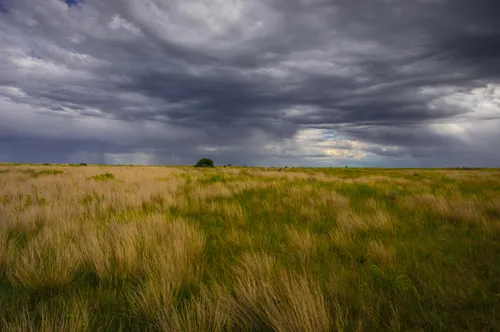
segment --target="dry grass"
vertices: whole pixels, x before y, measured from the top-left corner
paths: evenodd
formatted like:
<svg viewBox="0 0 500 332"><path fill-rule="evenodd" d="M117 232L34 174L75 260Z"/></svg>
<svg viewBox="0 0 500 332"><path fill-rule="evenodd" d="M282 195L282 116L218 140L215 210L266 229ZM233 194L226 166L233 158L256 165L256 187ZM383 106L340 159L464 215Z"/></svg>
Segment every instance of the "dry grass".
<svg viewBox="0 0 500 332"><path fill-rule="evenodd" d="M371 260L377 264L384 266L388 266L393 265L395 261L396 255L395 249L393 247L383 243L379 241L370 241L368 244L368 254Z"/></svg>
<svg viewBox="0 0 500 332"><path fill-rule="evenodd" d="M184 331L188 332L207 331L226 331L234 329L234 323L235 303L227 289L220 287L215 287L209 290L204 288L197 297L189 302L183 303L180 310L166 309L161 312L157 319L157 326L160 331Z"/></svg>
<svg viewBox="0 0 500 332"><path fill-rule="evenodd" d="M255 328L266 326L275 331L328 331L331 325L330 319L323 294L319 286L311 278L295 274L278 267L275 261L270 257L265 255L247 254L242 259L241 265L236 271L238 276L235 285L236 299L240 320L247 323Z"/></svg>
<svg viewBox="0 0 500 332"><path fill-rule="evenodd" d="M80 297L76 297L67 302L65 307L60 312L53 312L45 306L39 308L40 314L38 318L28 311L22 311L16 314L15 319L4 324L2 331L11 332L50 332L54 331L69 332L80 332L91 331L92 316L93 310L88 309L92 306L88 302Z"/></svg>
<svg viewBox="0 0 500 332"><path fill-rule="evenodd" d="M229 202L223 201L225 202L212 202L207 205L207 211L214 213L219 213L232 222L236 224L241 225L245 223L244 217L243 210L241 206L238 202Z"/></svg>
<svg viewBox="0 0 500 332"><path fill-rule="evenodd" d="M193 196L200 200L206 200L211 198L222 197L229 197L232 195L232 191L223 183L215 183L204 186L200 186L195 189Z"/></svg>
<svg viewBox="0 0 500 332"><path fill-rule="evenodd" d="M338 215L337 222L338 228L343 232L348 234L352 234L358 231L365 231L368 229L368 225L361 215L351 210L346 209L341 211Z"/></svg>
<svg viewBox="0 0 500 332"><path fill-rule="evenodd" d="M230 245L239 247L243 247L248 248L252 247L252 235L247 231L242 230L236 227L234 227L227 232L226 237L226 238Z"/></svg>
<svg viewBox="0 0 500 332"><path fill-rule="evenodd" d="M0 228L0 275L4 273L6 270L9 265L10 267L10 261L13 257L12 258L13 252L13 250L11 242L9 240L9 235L8 231L4 228Z"/></svg>
<svg viewBox="0 0 500 332"><path fill-rule="evenodd" d="M223 168L208 169L149 167L0 166L0 331L235 331L428 330L500 330L500 319L494 308L500 305L495 275L499 275L500 225L500 171L446 171L416 170L306 169L283 169ZM114 175L95 180L94 176L106 173Z"/></svg>
<svg viewBox="0 0 500 332"><path fill-rule="evenodd" d="M404 201L405 205L412 209L418 210L431 211L446 220L452 222L458 222L463 221L471 223L479 223L483 218L484 204L475 198L453 197L445 198L445 197L428 194L421 195L410 197Z"/></svg>
<svg viewBox="0 0 500 332"><path fill-rule="evenodd" d="M137 313L153 317L163 310L172 308L175 295L183 284L199 281L202 266L200 264L201 256L205 243L204 235L185 222L177 221L170 224L158 222L149 224L141 228L142 232L139 240L142 246L142 272L146 279L142 287L132 295L132 302Z"/></svg>
<svg viewBox="0 0 500 332"><path fill-rule="evenodd" d="M9 268L7 273L10 281L14 284L22 286L29 289L34 289L55 288L67 286L72 282L74 275L80 267L81 262L77 245L72 241L71 236L77 234L72 234L53 228L46 227L41 233L35 236L19 254L16 259Z"/></svg>
<svg viewBox="0 0 500 332"><path fill-rule="evenodd" d="M391 232L393 230L393 226L390 215L383 210L377 210L371 213L360 214L349 209L345 209L340 211L338 215L337 222L338 227L342 232L350 234L360 231L376 230L381 231L387 231Z"/></svg>
<svg viewBox="0 0 500 332"><path fill-rule="evenodd" d="M383 210L378 210L370 214L365 214L364 217L365 222L367 225L368 229L375 230L391 232L393 231L393 225L390 214Z"/></svg>
<svg viewBox="0 0 500 332"><path fill-rule="evenodd" d="M355 234L348 229L347 232L343 229L335 229L329 232L329 238L332 244L336 247L340 249L345 249L350 247L354 241L355 239Z"/></svg>
<svg viewBox="0 0 500 332"><path fill-rule="evenodd" d="M286 233L289 242L290 248L293 252L297 252L301 258L305 261L309 261L318 249L319 245L319 240L317 237L307 230L302 229L298 229L294 227L286 227Z"/></svg>

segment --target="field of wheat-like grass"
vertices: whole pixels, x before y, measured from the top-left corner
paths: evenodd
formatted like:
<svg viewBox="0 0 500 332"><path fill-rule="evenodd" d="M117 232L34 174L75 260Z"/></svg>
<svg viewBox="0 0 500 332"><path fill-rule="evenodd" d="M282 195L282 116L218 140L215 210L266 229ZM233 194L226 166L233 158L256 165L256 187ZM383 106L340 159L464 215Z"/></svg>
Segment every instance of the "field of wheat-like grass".
<svg viewBox="0 0 500 332"><path fill-rule="evenodd" d="M251 168L136 167L124 166L0 165L0 331L400 331L404 330L483 331L500 331L500 170L291 169Z"/></svg>

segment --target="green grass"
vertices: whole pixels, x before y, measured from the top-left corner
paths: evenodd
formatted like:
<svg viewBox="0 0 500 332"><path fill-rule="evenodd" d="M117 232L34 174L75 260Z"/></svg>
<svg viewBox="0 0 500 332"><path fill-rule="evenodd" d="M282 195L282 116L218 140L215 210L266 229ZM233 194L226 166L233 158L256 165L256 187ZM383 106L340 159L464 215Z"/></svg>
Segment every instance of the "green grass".
<svg viewBox="0 0 500 332"><path fill-rule="evenodd" d="M143 331L388 331L500 331L500 170L362 169L308 169L220 168L210 169L151 167L66 167L54 174L52 170L34 166L27 170L2 165L0 175L0 330ZM42 175L65 174L47 181ZM29 174L28 180L15 174Z"/></svg>
<svg viewBox="0 0 500 332"><path fill-rule="evenodd" d="M64 173L64 172L60 170L50 169L45 169L38 171L31 169L21 170L22 173L27 174L31 177L35 178L46 175L56 175Z"/></svg>
<svg viewBox="0 0 500 332"><path fill-rule="evenodd" d="M108 172L106 173L99 174L91 177L90 178L96 181L103 181L114 180L115 178L114 174Z"/></svg>

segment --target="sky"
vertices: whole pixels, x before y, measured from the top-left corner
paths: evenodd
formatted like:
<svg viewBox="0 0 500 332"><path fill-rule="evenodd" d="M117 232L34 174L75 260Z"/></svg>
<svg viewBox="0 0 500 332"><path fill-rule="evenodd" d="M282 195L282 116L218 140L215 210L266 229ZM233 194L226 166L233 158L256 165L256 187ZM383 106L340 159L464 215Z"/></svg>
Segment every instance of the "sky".
<svg viewBox="0 0 500 332"><path fill-rule="evenodd" d="M217 165L356 167L500 167L500 0L113 0L0 0L0 162L46 163L154 164L189 165L204 157L212 158Z"/></svg>

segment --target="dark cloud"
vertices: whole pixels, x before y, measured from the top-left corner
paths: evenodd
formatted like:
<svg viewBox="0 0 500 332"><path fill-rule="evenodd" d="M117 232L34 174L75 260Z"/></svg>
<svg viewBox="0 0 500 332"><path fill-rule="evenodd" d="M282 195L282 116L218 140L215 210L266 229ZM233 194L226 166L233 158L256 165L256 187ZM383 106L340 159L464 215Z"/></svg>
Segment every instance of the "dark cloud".
<svg viewBox="0 0 500 332"><path fill-rule="evenodd" d="M11 5L11 1L13 0L0 0L0 14L7 14L9 13L9 9Z"/></svg>
<svg viewBox="0 0 500 332"><path fill-rule="evenodd" d="M223 2L141 0L66 0L0 1L0 38L5 46L0 51L3 61L0 65L0 128L11 134L1 136L0 156L25 161L50 156L51 162L87 158L102 162L189 163L204 155L215 156L221 163L264 164L283 164L342 165L347 161L361 165L418 165L445 166L451 163L483 162L500 166L500 154L492 152L500 139L496 129L500 124L500 23L495 14L500 11L500 2L492 0L338 1L314 0L231 1Z"/></svg>

